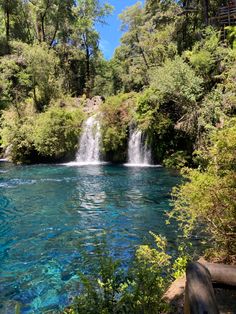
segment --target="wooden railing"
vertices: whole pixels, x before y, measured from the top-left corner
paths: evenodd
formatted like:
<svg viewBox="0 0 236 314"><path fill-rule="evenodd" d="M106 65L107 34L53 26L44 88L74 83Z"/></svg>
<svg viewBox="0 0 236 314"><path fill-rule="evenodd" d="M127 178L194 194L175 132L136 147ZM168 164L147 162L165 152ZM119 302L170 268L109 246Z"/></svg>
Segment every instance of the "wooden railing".
<svg viewBox="0 0 236 314"><path fill-rule="evenodd" d="M184 304L184 314L219 314L219 311L212 283L220 284L236 288L236 266L232 266L221 264L216 264L206 263L202 264L198 262L193 262L195 263L191 263L187 266L186 275L185 297Z"/></svg>
<svg viewBox="0 0 236 314"><path fill-rule="evenodd" d="M225 6L221 7L218 9L218 13L217 16L210 18L210 23L213 24L217 24L221 26L236 25L236 3L232 3Z"/></svg>

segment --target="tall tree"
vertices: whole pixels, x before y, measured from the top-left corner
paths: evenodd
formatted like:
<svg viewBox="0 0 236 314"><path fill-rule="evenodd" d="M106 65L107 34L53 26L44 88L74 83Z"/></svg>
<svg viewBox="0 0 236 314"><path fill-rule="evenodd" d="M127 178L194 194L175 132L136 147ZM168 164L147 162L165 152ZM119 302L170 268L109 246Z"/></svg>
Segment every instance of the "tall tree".
<svg viewBox="0 0 236 314"><path fill-rule="evenodd" d="M92 69L93 65L93 60L98 57L99 49L99 45L98 43L99 39L99 35L95 28L97 23L105 23L105 17L113 11L111 6L107 4L101 5L98 0L79 0L77 6L75 10L76 14L76 20L73 37L74 41L74 45L83 50L85 55L86 71L86 84L85 91L88 97L89 96L93 83L94 75L95 77L94 69Z"/></svg>
<svg viewBox="0 0 236 314"><path fill-rule="evenodd" d="M9 47L9 42L11 38L13 38L12 34L11 33L11 29L14 24L13 21L13 16L18 14L19 8L21 2L18 0L0 0L0 9L2 10L4 17L5 38L6 42L7 51L9 54L10 45Z"/></svg>
<svg viewBox="0 0 236 314"><path fill-rule="evenodd" d="M29 4L32 15L31 20L34 30L35 37L38 42L43 42L47 43L50 47L58 43L61 38L65 39L65 33L68 32L68 24L73 24L73 9L75 6L75 0L67 0L63 1L55 0L29 0Z"/></svg>
<svg viewBox="0 0 236 314"><path fill-rule="evenodd" d="M122 79L125 91L135 90L138 91L149 84L149 73L152 67L162 64L167 57L173 57L176 53L176 45L174 41L175 26L176 16L179 10L178 5L172 1L166 1L160 2L149 2L143 7L140 2L126 9L120 16L122 23L122 30L125 32L121 40L121 46L116 50L115 59L119 59L122 69L123 67Z"/></svg>

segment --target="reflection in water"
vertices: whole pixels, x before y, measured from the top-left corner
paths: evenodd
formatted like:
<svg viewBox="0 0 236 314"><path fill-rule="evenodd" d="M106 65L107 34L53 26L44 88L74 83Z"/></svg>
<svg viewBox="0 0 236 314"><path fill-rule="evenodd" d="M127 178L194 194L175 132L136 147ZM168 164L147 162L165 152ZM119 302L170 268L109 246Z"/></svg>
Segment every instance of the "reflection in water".
<svg viewBox="0 0 236 314"><path fill-rule="evenodd" d="M162 212L170 207L168 203L170 188L180 180L162 168L144 168L139 170L120 166L94 166L74 167L41 165L24 167L20 166L15 167L9 164L1 164L0 190L1 188L0 207L0 256L1 260L0 279L0 313L13 313L16 301L21 303L21 313L41 313L64 306L70 302L70 298L77 293L78 281L78 270L88 270L92 267L94 250L105 231L109 248L114 256L121 259L124 266L128 265L133 254L135 247L143 242L150 230L164 234L173 242L177 233L165 225L165 217ZM84 257L86 251L91 255L90 263Z"/></svg>
<svg viewBox="0 0 236 314"><path fill-rule="evenodd" d="M85 209L90 210L90 209L94 211L96 208L100 208L101 204L105 202L106 197L105 193L101 191L96 194L90 192L80 193L81 194L79 195L84 194L81 199L81 203L80 204L83 209ZM79 213L82 211L78 211Z"/></svg>

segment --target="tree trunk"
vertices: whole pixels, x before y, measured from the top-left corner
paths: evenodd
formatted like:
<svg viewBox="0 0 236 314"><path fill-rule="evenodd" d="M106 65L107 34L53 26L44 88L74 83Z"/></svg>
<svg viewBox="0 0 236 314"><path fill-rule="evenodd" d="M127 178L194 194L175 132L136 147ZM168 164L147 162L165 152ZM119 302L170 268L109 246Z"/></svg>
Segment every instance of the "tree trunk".
<svg viewBox="0 0 236 314"><path fill-rule="evenodd" d="M37 38L39 42L42 42L42 31L40 17L38 13L37 12L35 26L36 30Z"/></svg>
<svg viewBox="0 0 236 314"><path fill-rule="evenodd" d="M87 35L85 32L82 36L83 40L83 43L85 47L85 53L86 63L85 61L86 67L85 66L86 76L86 83L85 92L87 97L91 96L90 95L90 81L91 77L90 64L90 56L89 45L87 41Z"/></svg>
<svg viewBox="0 0 236 314"><path fill-rule="evenodd" d="M10 37L10 14L8 9L7 8L6 15L6 37L7 43L9 43Z"/></svg>
<svg viewBox="0 0 236 314"><path fill-rule="evenodd" d="M6 1L5 4L4 8L5 18L5 29L6 41L6 45L7 53L11 52L10 51L9 40L10 42L10 12L9 1Z"/></svg>
<svg viewBox="0 0 236 314"><path fill-rule="evenodd" d="M204 21L206 26L208 25L209 13L209 0L203 0L203 4L204 16Z"/></svg>
<svg viewBox="0 0 236 314"><path fill-rule="evenodd" d="M146 65L147 69L149 69L149 65L147 59L143 50L139 45L140 52L144 61L145 65ZM137 32L136 34L136 39L138 44L140 44L139 38Z"/></svg>
<svg viewBox="0 0 236 314"><path fill-rule="evenodd" d="M59 26L58 19L55 27L54 33L50 42L50 48L53 46L54 42L55 41Z"/></svg>
<svg viewBox="0 0 236 314"><path fill-rule="evenodd" d="M90 97L90 57L89 48L90 47L86 46L86 96L89 97Z"/></svg>
<svg viewBox="0 0 236 314"><path fill-rule="evenodd" d="M44 16L41 15L41 23L42 37L42 41L45 42L46 42L45 28L44 25Z"/></svg>

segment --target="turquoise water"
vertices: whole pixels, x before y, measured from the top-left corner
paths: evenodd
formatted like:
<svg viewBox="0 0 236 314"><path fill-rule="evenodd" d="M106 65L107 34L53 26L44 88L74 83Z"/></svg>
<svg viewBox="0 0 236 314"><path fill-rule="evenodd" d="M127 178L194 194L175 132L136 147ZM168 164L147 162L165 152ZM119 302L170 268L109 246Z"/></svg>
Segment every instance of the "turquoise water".
<svg viewBox="0 0 236 314"><path fill-rule="evenodd" d="M166 235L169 240L174 246L177 230L172 226L166 226L164 212L169 209L170 190L179 180L178 176L162 168L133 168L109 165L97 166L71 167L55 165L15 166L7 163L0 163L0 259L1 263L0 274L0 313L14 313L13 309L16 303L21 304L21 313L40 313L64 307L78 291L78 270L82 270L86 267L83 257L83 251L90 252L90 264L98 238L106 231L109 250L116 257L121 259L124 267L128 266L136 245L144 243L151 243L151 238L148 233L149 230Z"/></svg>

